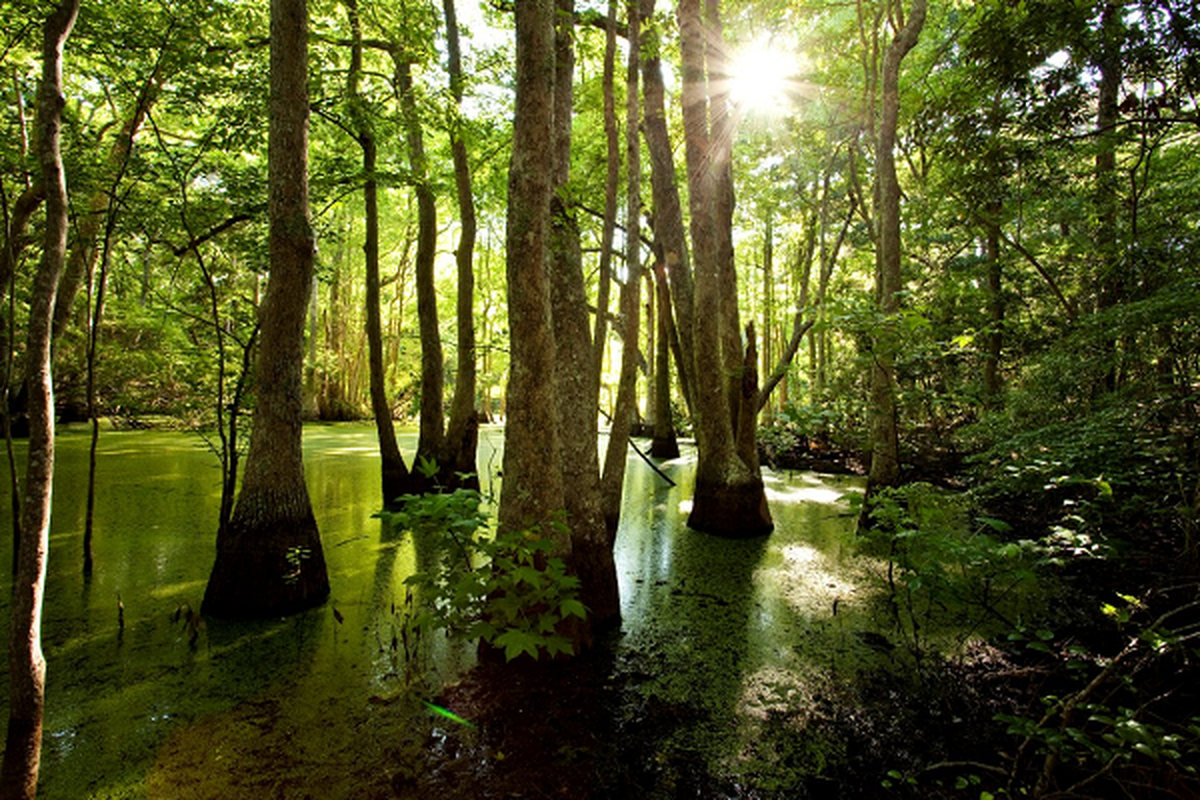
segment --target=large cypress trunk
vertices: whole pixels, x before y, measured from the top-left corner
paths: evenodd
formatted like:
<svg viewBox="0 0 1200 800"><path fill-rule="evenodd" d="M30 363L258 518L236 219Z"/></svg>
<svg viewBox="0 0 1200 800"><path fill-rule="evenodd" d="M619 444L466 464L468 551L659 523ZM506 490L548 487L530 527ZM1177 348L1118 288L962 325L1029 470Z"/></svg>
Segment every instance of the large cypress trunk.
<svg viewBox="0 0 1200 800"><path fill-rule="evenodd" d="M308 112L306 61L306 0L271 0L271 86L269 152L270 277L261 313L261 343L256 365L258 402L242 488L232 519L217 544L217 556L204 598L203 612L225 617L263 617L292 612L323 602L330 591L325 561L305 482L302 455L302 376L304 357L304 325L313 276L314 244L309 216L307 166Z"/></svg>
<svg viewBox="0 0 1200 800"><path fill-rule="evenodd" d="M555 382L546 378L555 374L555 345L550 305L549 258L552 175L546 168L546 155L553 152L554 92L554 0L523 0L515 5L517 46L516 96L506 232L507 294L510 340L510 368L506 394L507 414L503 465L504 483L499 512L501 527L512 529L546 526L564 507L561 442L558 425ZM559 555L569 556L571 539L564 535L555 537ZM548 526L542 532L554 536L557 530Z"/></svg>
<svg viewBox="0 0 1200 800"><path fill-rule="evenodd" d="M554 185L551 203L552 249L550 271L556 362L555 379L559 425L564 447L560 464L565 489L564 504L571 533L570 570L580 579L581 599L589 608L588 624L595 628L615 621L619 614L619 599L611 543L604 521L599 460L597 415L599 379L594 372L595 361L578 229L573 210L567 202L570 166L574 60L573 43L574 0L556 0L554 139Z"/></svg>
<svg viewBox="0 0 1200 800"><path fill-rule="evenodd" d="M713 45L721 39L714 7L702 10L700 0L682 0L678 11L683 59L683 109L687 156L692 250L695 272L694 343L695 396L693 400L698 457L695 493L688 525L695 529L723 536L746 537L769 533L773 528L759 467L739 454L750 449L753 427L739 422L743 390L743 366L748 360L742 353L736 327L736 277L732 274L731 227L733 196L729 158L729 123L719 96L711 98L712 86L721 76ZM738 433L743 434L739 450Z"/></svg>

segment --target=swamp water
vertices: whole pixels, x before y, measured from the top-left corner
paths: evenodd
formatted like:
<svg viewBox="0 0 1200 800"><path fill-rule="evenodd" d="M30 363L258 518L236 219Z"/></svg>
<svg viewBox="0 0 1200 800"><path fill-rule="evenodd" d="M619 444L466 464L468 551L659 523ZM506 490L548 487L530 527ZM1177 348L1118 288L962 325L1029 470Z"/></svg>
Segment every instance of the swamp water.
<svg viewBox="0 0 1200 800"><path fill-rule="evenodd" d="M365 425L309 426L305 432L306 470L333 587L327 605L286 619L258 623L196 622L212 558L220 479L214 458L197 436L182 433L106 432L101 437L95 532L96 571L89 583L80 578L88 435L81 430L61 431L43 637L48 663L47 711L39 795L44 798L123 797L391 797L403 792L395 777L408 753L425 748L453 723L436 719L410 688L450 681L474 664L473 648L436 636L425 644L423 681L406 668L403 637L404 579L416 569L412 540L388 533L373 515L380 503L374 429ZM647 715L664 708L696 715L697 725L675 725L655 747L692 754L713 774L763 773L780 755L767 751L760 734L767 719L784 713L798 726L817 691L877 655L864 633L879 626L870 618L878 566L854 554L849 496L861 491L861 480L802 473L765 475L776 529L769 538L732 542L689 531L685 523L694 470L693 454L661 465L674 488L630 451L617 558L624 622L611 641L614 662ZM481 433L479 464L485 490L497 490L503 431L486 427ZM7 642L10 578L6 568L0 578L0 631ZM817 749L788 757L816 771L827 754ZM0 713L7 717L7 674L0 678ZM9 531L10 498L4 498L0 528ZM12 542L4 533L0 563L9 564ZM409 452L416 440L410 432L400 443Z"/></svg>

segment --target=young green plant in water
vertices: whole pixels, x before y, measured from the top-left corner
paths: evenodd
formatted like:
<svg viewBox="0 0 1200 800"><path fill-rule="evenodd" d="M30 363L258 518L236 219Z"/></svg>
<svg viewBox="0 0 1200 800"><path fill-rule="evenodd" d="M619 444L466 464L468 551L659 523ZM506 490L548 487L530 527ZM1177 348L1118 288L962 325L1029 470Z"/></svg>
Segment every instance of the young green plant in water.
<svg viewBox="0 0 1200 800"><path fill-rule="evenodd" d="M552 543L536 529L490 533L488 515L482 510L483 496L475 490L459 489L451 493L402 496L395 511L381 511L378 516L398 530L412 534L418 547L432 548L436 553L430 568L408 577L404 583L415 588L422 600L415 623L424 628L442 628L454 637L483 641L503 651L508 661L524 653L534 658L573 653L572 641L559 630L569 617L585 618L587 610L578 598L579 579L567 573L563 560L552 555Z"/></svg>

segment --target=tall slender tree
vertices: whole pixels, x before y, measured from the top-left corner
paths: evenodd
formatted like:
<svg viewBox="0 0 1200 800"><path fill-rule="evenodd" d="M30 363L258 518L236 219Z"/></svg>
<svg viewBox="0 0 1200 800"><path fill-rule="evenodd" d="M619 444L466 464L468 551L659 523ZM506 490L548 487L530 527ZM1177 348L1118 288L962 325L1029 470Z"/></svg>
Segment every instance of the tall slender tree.
<svg viewBox="0 0 1200 800"><path fill-rule="evenodd" d="M662 33L655 17L655 0L642 0L641 17L644 22L642 35L643 127L651 169L652 218L655 237L662 251L661 256L671 295L678 343L676 361L681 391L689 410L693 409L695 392L694 325L694 291L691 259L666 115L665 87L662 68Z"/></svg>
<svg viewBox="0 0 1200 800"><path fill-rule="evenodd" d="M474 314L474 255L477 232L477 221L468 151L461 117L464 86L460 39L455 0L443 0L446 34L447 68L456 115L451 125L450 140L459 215L459 239L455 254L458 284L456 309L457 329L457 360L454 391L451 402L445 445L445 467L455 476L475 473L479 421L476 409L477 380L475 319Z"/></svg>
<svg viewBox="0 0 1200 800"><path fill-rule="evenodd" d="M871 416L869 491L874 488L895 485L901 477L896 399L895 360L899 347L899 335L894 318L900 308L900 293L902 289L900 188L895 163L895 151L898 128L900 97L899 89L901 64L905 57L916 45L926 18L927 0L914 0L907 18L897 30L884 55L881 78L880 119L876 149L877 212L876 216L879 228L876 251L876 300L885 321L874 338L872 353L870 412ZM902 2L895 0L895 14L891 18L902 18Z"/></svg>
<svg viewBox="0 0 1200 800"><path fill-rule="evenodd" d="M312 285L315 248L309 213L308 168L307 0L272 0L270 31L269 219L270 276L261 312L260 347L256 363L257 407L241 492L233 516L217 544L217 556L206 590L203 611L220 616L252 617L291 612L323 602L330 589L321 542L305 482L302 449L302 382L305 320Z"/></svg>
<svg viewBox="0 0 1200 800"><path fill-rule="evenodd" d="M37 150L41 165L41 181L45 189L46 217L42 255L30 301L26 356L29 364L29 411L30 431L21 526L13 588L8 648L10 697L8 723L3 762L0 768L0 797L19 799L36 797L44 712L46 663L41 646L41 620L47 566L55 453L52 342L53 315L58 284L65 266L68 224L68 198L61 148L62 113L65 103L63 87L63 52L79 12L79 0L65 0L49 14L43 29L42 74L38 97Z"/></svg>
<svg viewBox="0 0 1200 800"><path fill-rule="evenodd" d="M377 166L378 146L372 122L365 107L367 101L361 95L364 49L361 17L357 0L345 0L351 31L351 55L347 79L348 100L351 105L350 122L362 152L363 164L365 300L365 323L368 351L369 393L380 453L382 498L384 504L390 503L408 490L410 474L398 446L387 389L383 348L380 265L380 231Z"/></svg>
<svg viewBox="0 0 1200 800"><path fill-rule="evenodd" d="M626 150L625 277L620 292L619 304L621 325L622 357L616 404L607 449L602 479L604 512L610 535L615 538L622 500L628 443L636 414L640 318L640 290L642 281L641 250L641 177L638 70L640 58L640 0L628 2L628 59L626 95Z"/></svg>
<svg viewBox="0 0 1200 800"><path fill-rule="evenodd" d="M437 302L435 275L437 239L437 204L429 174L429 168L412 69L411 56L398 47L390 50L393 60L400 105L408 149L409 167L418 207L418 231L415 261L415 275L421 350L421 371L419 433L417 457L435 463L445 460L444 365Z"/></svg>

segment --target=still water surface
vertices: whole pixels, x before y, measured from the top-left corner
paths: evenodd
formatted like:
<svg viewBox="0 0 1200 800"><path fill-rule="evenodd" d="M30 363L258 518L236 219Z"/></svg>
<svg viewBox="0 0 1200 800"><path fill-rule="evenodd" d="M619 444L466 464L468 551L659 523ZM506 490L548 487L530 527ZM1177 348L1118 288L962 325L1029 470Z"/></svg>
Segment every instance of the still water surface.
<svg viewBox="0 0 1200 800"><path fill-rule="evenodd" d="M413 680L399 645L406 578L415 568L417 553L372 517L381 504L374 427L355 424L305 428L306 471L333 587L328 605L294 617L258 623L187 622L200 603L214 554L219 475L215 458L198 436L183 433L105 432L101 438L95 532L96 575L87 583L80 578L88 435L82 430L60 431L49 575L43 632L48 664L47 715L40 790L42 798L279 796L388 797L389 777L377 767L399 752L397 743L416 735L419 704L398 701ZM801 707L817 685L864 656L854 631L863 627L870 591L865 562L853 553L848 495L861 491L860 480L802 473L765 476L777 531L767 538L738 543L697 534L684 526L695 466L692 453L660 466L677 485L671 487L631 452L617 556L624 622L615 648L629 656L634 681L646 697L706 709L705 717L722 724L679 734L697 741L675 743L732 763L752 756L755 726L774 710ZM474 663L471 648L439 639L425 669L427 681L450 680ZM503 431L486 427L481 433L479 468L485 490L498 491ZM5 465L2 476L0 565L11 561L9 482ZM6 568L0 578L0 631L7 641L10 577ZM7 717L7 674L0 678L0 720ZM415 432L401 436L406 453L415 446Z"/></svg>

